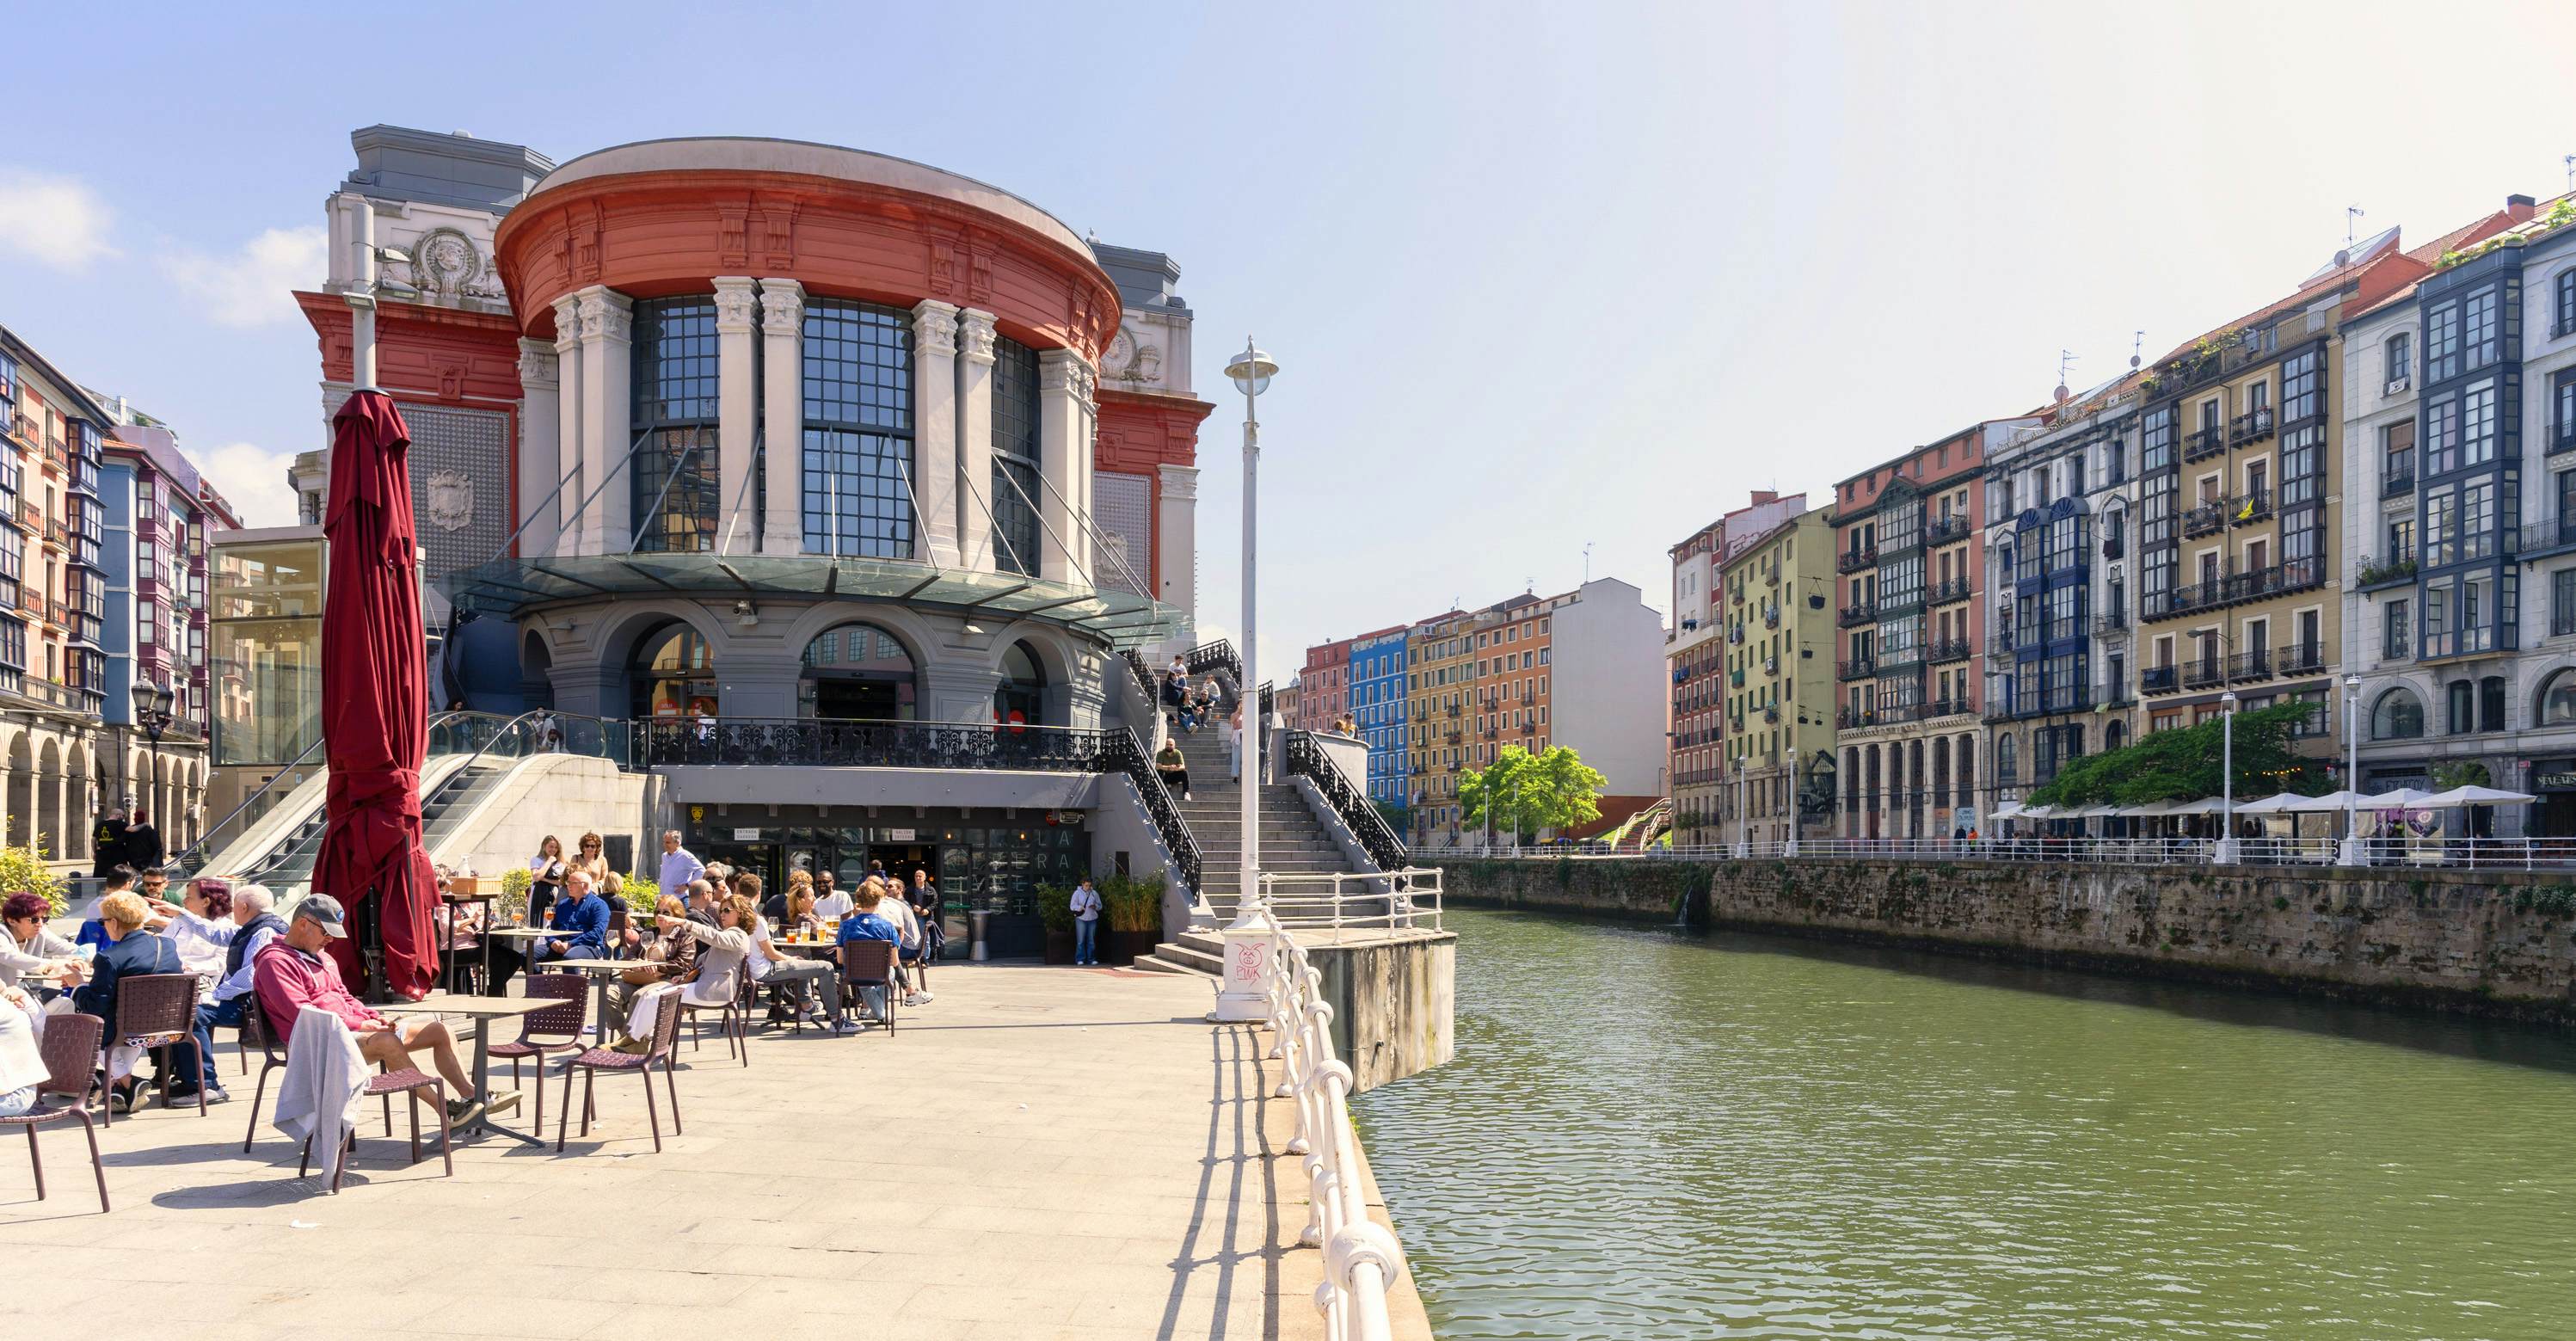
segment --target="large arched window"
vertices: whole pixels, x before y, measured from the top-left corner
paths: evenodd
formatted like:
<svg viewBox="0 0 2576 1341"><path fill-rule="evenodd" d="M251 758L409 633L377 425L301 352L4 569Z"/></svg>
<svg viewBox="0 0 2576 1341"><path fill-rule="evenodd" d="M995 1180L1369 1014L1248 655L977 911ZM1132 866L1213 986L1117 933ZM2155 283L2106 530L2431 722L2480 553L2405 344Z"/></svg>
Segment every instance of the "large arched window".
<svg viewBox="0 0 2576 1341"><path fill-rule="evenodd" d="M996 338L993 376L992 463L989 485L995 567L1031 576L1039 572L1039 503L1043 486L1040 467L1038 355L1034 349L1005 338Z"/></svg>
<svg viewBox="0 0 2576 1341"><path fill-rule="evenodd" d="M1994 759L1997 784L2002 787L2011 787L2018 783L2016 738L2008 734L1997 737L1994 747Z"/></svg>
<svg viewBox="0 0 2576 1341"><path fill-rule="evenodd" d="M2536 713L2537 722L2543 726L2576 725L2576 671L2563 670L2554 674L2545 682L2540 695Z"/></svg>
<svg viewBox="0 0 2576 1341"><path fill-rule="evenodd" d="M634 718L718 715L720 700L708 643L693 627L678 623L665 625L639 639L629 663L630 713Z"/></svg>
<svg viewBox="0 0 2576 1341"><path fill-rule="evenodd" d="M804 650L800 672L799 700L802 717L829 719L914 720L917 715L917 685L914 661L903 644L884 629L865 623L851 623L829 629L815 637Z"/></svg>
<svg viewBox="0 0 2576 1341"><path fill-rule="evenodd" d="M691 296L637 302L634 307L631 361L633 429L645 436L635 455L630 477L634 549L648 552L691 552L713 550L719 509L718 458L719 377L715 306L711 296Z"/></svg>
<svg viewBox="0 0 2576 1341"><path fill-rule="evenodd" d="M995 718L997 722L1037 724L1042 722L1046 682L1042 665L1030 645L1023 641L1013 643L1004 656L1001 667L1002 679L995 693Z"/></svg>
<svg viewBox="0 0 2576 1341"><path fill-rule="evenodd" d="M803 317L803 527L806 552L851 557L910 559L914 550L912 367L911 314L897 309L846 301L808 300Z"/></svg>
<svg viewBox="0 0 2576 1341"><path fill-rule="evenodd" d="M2417 739L2424 735L2424 711L2422 703L2412 690L2401 686L2389 689L2378 698L2373 707L2371 721L2371 736L2375 740Z"/></svg>

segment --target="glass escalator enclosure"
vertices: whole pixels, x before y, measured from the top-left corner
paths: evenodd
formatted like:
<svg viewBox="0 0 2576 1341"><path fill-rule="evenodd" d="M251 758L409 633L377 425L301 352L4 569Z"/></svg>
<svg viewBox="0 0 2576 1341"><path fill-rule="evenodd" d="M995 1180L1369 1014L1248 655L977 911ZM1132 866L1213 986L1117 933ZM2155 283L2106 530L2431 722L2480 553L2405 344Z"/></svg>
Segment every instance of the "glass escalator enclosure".
<svg viewBox="0 0 2576 1341"><path fill-rule="evenodd" d="M635 718L668 718L690 715L718 716L720 698L709 647L704 637L688 625L675 623L641 637L629 665L630 711Z"/></svg>
<svg viewBox="0 0 2576 1341"><path fill-rule="evenodd" d="M917 675L915 662L903 643L884 629L868 623L850 623L824 631L808 644L803 654L799 686L800 716L811 719L916 720L917 714Z"/></svg>

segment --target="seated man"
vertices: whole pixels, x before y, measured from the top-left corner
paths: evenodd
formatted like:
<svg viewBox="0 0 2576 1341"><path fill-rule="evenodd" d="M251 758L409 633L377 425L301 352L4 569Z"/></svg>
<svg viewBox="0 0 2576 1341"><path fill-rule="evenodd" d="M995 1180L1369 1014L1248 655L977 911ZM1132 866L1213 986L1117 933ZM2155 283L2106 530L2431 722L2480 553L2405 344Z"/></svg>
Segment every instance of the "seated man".
<svg viewBox="0 0 2576 1341"><path fill-rule="evenodd" d="M226 970L196 1009L195 1030L202 1067L201 1083L209 1103L226 1101L229 1097L217 1080L212 1034L214 1026L240 1026L253 990L256 958L270 940L286 931L286 923L272 912L273 896L265 886L250 884L232 889L231 916L237 930L226 948Z"/></svg>
<svg viewBox="0 0 2576 1341"><path fill-rule="evenodd" d="M303 1007L326 1009L348 1024L365 1058L396 1070L413 1068L412 1052L429 1050L451 1097L446 1108L450 1124L466 1123L479 1116L483 1105L459 1057L455 1038L443 1021L416 1017L393 1021L377 1015L347 990L334 961L324 952L330 940L347 937L343 909L335 898L317 893L298 903L284 933L271 938L254 961L254 988L263 1016L282 1048L289 1044Z"/></svg>
<svg viewBox="0 0 2576 1341"><path fill-rule="evenodd" d="M852 896L835 888L835 875L828 870L816 874L816 897L813 910L815 917L828 920L848 918L854 907Z"/></svg>
<svg viewBox="0 0 2576 1341"><path fill-rule="evenodd" d="M687 906L677 895L663 894L657 906L659 921L657 938L643 949L645 962L621 971L618 980L608 986L608 1019L604 1023L609 1029L622 1032L639 990L663 982L685 982L694 978L701 934L706 929L689 918ZM642 1039L611 1045L627 1051L642 1052L648 1044Z"/></svg>
<svg viewBox="0 0 2576 1341"><path fill-rule="evenodd" d="M576 868L566 876L564 893L550 909L556 935L533 941L526 957L531 972L548 959L605 957L609 909L605 901L593 888L591 875Z"/></svg>
<svg viewBox="0 0 2576 1341"><path fill-rule="evenodd" d="M845 946L859 940L880 940L894 944L900 956L901 936L897 927L877 911L883 898L874 884L862 884L854 900L857 915L844 920L839 928L838 943ZM876 985L863 988L871 1013L880 1021L887 1019L886 986Z"/></svg>
<svg viewBox="0 0 2576 1341"><path fill-rule="evenodd" d="M842 1016L837 966L824 960L792 957L774 944L770 925L765 918L756 918L751 933L751 947L744 962L754 981L769 990L773 1000L765 1023L775 1026L789 1022L789 1009L830 1027L835 1033L851 1033L859 1027Z"/></svg>

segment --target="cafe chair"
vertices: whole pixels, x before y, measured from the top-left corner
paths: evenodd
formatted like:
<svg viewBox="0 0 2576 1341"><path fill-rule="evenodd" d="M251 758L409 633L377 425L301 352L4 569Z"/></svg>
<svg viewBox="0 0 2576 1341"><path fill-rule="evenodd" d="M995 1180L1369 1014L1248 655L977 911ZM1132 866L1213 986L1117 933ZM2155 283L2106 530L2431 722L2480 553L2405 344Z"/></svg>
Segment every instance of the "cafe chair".
<svg viewBox="0 0 2576 1341"><path fill-rule="evenodd" d="M171 1107L170 1091L177 1068L173 1061L176 1047L184 1043L191 1059L186 1074L193 1080L201 1078L205 1064L194 1034L195 1006L199 980L191 974L152 974L123 978L117 984L115 1021L107 1037L141 1047L166 1049L157 1080L163 1109ZM207 1111L203 1085L196 1087L198 1114L205 1117ZM113 1126L114 1102L106 1104L107 1124Z"/></svg>
<svg viewBox="0 0 2576 1341"><path fill-rule="evenodd" d="M37 1132L39 1126L68 1118L79 1121L87 1138L103 1214L111 1209L96 1132L87 1109L87 1097L93 1085L93 1066L104 1031L103 1021L94 1015L72 1013L48 1017L39 1051L49 1073L37 1086L37 1106L25 1115L0 1118L0 1128L22 1127L26 1132L38 1201L46 1197ZM48 1096L69 1102L46 1103Z"/></svg>
<svg viewBox="0 0 2576 1341"><path fill-rule="evenodd" d="M863 988L878 987L883 995L883 1022L889 1035L894 1032L900 993L897 970L898 948L894 942L877 940L855 940L839 945L841 982L846 1004L864 1001Z"/></svg>
<svg viewBox="0 0 2576 1341"><path fill-rule="evenodd" d="M542 973L525 978L525 997L549 999L554 1003L521 1017L521 1031L518 1039L489 1046L488 1057L510 1059L513 1087L520 1085L522 1059L534 1058L538 1074L535 1101L535 1130L542 1130L544 1081L543 1070L548 1055L560 1052L577 1053L583 1050L582 1033L586 1025L589 984L581 975L566 973Z"/></svg>
<svg viewBox="0 0 2576 1341"><path fill-rule="evenodd" d="M674 1134L682 1134L673 1054L680 1013L680 989L675 986L663 991L657 1002L648 1050L641 1055L594 1047L566 1060L564 1092L558 1118L557 1152L563 1151L569 1119L573 1073L577 1070L584 1072L584 1119L580 1134L587 1137L594 1113L592 1101L596 1077L602 1073L642 1075L655 1152L660 1153L662 1144L650 1073L657 1062L664 1071L674 1117Z"/></svg>
<svg viewBox="0 0 2576 1341"><path fill-rule="evenodd" d="M447 1111L445 1082L440 1077L411 1068L381 1071L369 1077L360 1097L379 1096L386 1106L387 1137L391 1137L390 1100L396 1094L406 1095L411 1163L416 1165L422 1160L419 1103L412 1096L427 1090L437 1109L444 1176L453 1177L451 1120ZM354 1123L347 1130L343 1157L335 1163L329 1191L336 1193L357 1143ZM298 1178L306 1177L312 1152L312 1138L306 1137L299 1158Z"/></svg>

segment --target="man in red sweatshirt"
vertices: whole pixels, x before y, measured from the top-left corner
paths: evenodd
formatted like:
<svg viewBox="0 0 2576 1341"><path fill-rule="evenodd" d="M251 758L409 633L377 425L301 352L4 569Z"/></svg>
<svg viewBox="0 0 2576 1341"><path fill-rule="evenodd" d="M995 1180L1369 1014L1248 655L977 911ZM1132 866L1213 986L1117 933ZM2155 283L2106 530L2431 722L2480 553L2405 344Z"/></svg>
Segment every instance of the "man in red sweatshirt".
<svg viewBox="0 0 2576 1341"><path fill-rule="evenodd" d="M397 1022L378 1015L348 991L333 960L324 951L330 940L347 936L344 910L335 898L315 893L296 905L285 934L272 938L255 959L254 986L263 1017L283 1047L289 1040L302 1008L313 1005L346 1021L366 1058L394 1070L412 1069L414 1051L430 1051L451 1096L447 1106L451 1124L461 1124L479 1116L482 1104L460 1059L455 1039L443 1020L409 1017Z"/></svg>

